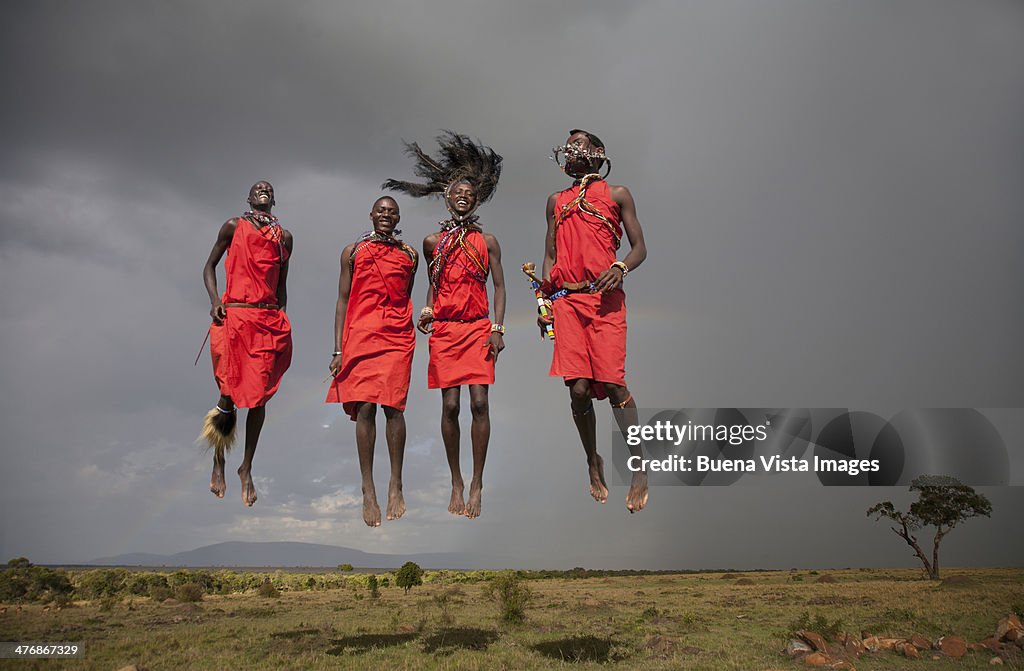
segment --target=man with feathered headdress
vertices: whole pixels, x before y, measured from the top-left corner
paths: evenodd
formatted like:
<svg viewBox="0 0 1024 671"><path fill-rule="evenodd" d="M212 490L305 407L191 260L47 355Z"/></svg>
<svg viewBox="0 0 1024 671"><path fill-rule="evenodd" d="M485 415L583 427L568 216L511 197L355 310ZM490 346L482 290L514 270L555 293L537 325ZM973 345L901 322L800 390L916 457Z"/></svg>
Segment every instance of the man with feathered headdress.
<svg viewBox="0 0 1024 671"><path fill-rule="evenodd" d="M402 478L406 433L404 413L409 386L415 341L412 313L411 295L418 259L416 251L400 239L396 226L400 220L399 204L388 195L374 201L370 214L374 229L343 249L335 318L335 345L330 367L333 379L326 401L343 404L345 411L356 424L356 439L362 482L364 523L372 527L381 526L381 514L376 495L372 471L376 432L376 409L381 405L386 419L386 438L391 465L387 510L387 520L399 519L405 512Z"/></svg>
<svg viewBox="0 0 1024 671"><path fill-rule="evenodd" d="M426 305L421 313L418 328L429 335L428 387L442 389L441 430L452 478L452 492L448 512L473 518L480 516L483 472L490 433L488 386L494 382L494 365L503 348L505 292L498 240L491 234L482 231L475 209L491 198L500 176L502 159L493 150L449 130L437 138L441 153L437 159L426 154L416 143L406 144L407 151L416 161L415 173L426 181L418 183L388 179L383 187L416 196L442 196L451 216L440 223L441 231L428 235L422 243L430 280ZM460 429L458 421L461 385L469 386L472 427L473 472L468 501L464 499L464 485L459 462ZM485 281L490 274L494 293L494 322L491 318Z"/></svg>
<svg viewBox="0 0 1024 671"><path fill-rule="evenodd" d="M563 171L575 180L569 188L550 195L546 206L547 227L546 250L543 267L543 289L552 297L552 316L538 318L542 331L553 323L556 335L550 376L561 376L570 390L572 415L587 456L591 496L603 504L608 496L602 460L597 451L596 423L592 398L608 398L621 431L637 423L636 403L625 384L626 312L622 281L646 259L647 251L632 195L627 187L606 183L611 164L603 143L595 134L574 128L564 146L555 149L555 161L564 152ZM646 472L634 472L625 505L631 513L643 509L649 497ZM630 252L620 261L616 255L624 233L630 244ZM641 448L637 445L629 449L637 455Z"/></svg>
<svg viewBox="0 0 1024 671"><path fill-rule="evenodd" d="M203 271L204 282L211 302L210 348L216 381L221 394L219 402L207 415L200 438L207 441L214 450L214 465L209 489L219 498L223 498L226 488L224 475L225 454L233 445L236 422L236 407L248 409L245 434L245 452L238 473L241 481L243 502L250 507L258 498L251 475L252 461L265 417L265 405L277 391L281 378L290 365L292 350L291 327L285 311L287 300L286 282L293 243L292 234L280 226L271 209L276 203L270 182L260 181L251 187L248 199L250 210L240 217L231 218L222 225ZM222 296L217 292L216 266L226 252L228 256L225 266L225 290Z"/></svg>

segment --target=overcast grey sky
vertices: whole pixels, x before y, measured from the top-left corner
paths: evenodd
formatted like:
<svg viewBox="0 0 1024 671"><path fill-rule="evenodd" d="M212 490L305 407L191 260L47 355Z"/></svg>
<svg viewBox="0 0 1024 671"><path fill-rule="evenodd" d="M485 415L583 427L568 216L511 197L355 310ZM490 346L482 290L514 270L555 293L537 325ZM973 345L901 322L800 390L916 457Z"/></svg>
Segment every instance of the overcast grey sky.
<svg viewBox="0 0 1024 671"><path fill-rule="evenodd" d="M812 481L763 481L753 487L653 489L649 510L630 517L619 486L603 508L588 498L584 462L561 381L547 377L551 346L536 339L533 300L517 267L542 255L545 197L568 182L546 157L574 126L598 132L614 160L613 181L631 186L649 245L650 259L628 279L630 387L641 405L652 407L1024 407L1024 285L1019 277L1024 240L1024 4L1009 0L801 1L718 0L702 2L364 3L181 2L7 3L2 52L0 282L2 291L0 559L23 554L38 562L66 562L131 551L175 552L222 540L302 540L383 552L488 551L521 566L750 567L912 565L906 547L863 512L880 498L909 501L905 489L825 488ZM438 426L440 394L426 389L426 340L419 337L408 409L407 517L370 531L360 519L353 425L335 406L324 406L340 249L369 227L368 212L384 178L412 176L401 139L429 144L442 127L477 136L505 157L504 177L481 222L501 240L509 287L508 334L491 395L493 432L480 520L453 519L446 511L448 482ZM269 412L254 466L260 498L253 510L242 507L236 478L222 502L207 492L209 459L191 442L216 395L207 357L191 367L209 320L200 271L221 222L242 212L249 185L264 177L276 185L279 217L297 240L288 284L296 355ZM1024 489L986 488L996 512L953 533L946 545L946 564L1021 564L1019 521ZM399 197L406 239L416 244L444 214L440 203ZM609 455L610 413L600 406L602 450ZM378 489L384 491L387 452L378 447ZM423 303L425 282L421 272L414 303Z"/></svg>

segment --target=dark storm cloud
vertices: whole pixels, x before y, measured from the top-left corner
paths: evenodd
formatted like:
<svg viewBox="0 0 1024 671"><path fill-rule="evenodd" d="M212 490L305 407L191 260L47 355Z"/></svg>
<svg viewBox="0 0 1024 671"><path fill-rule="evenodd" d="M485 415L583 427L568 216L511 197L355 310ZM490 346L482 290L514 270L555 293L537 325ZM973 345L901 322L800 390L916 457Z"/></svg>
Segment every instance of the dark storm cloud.
<svg viewBox="0 0 1024 671"><path fill-rule="evenodd" d="M386 156L398 156L397 137L414 132L433 134L442 123L488 134L523 121L522 109L533 113L552 106L570 90L600 90L600 68L574 67L565 39L572 40L578 62L598 58L623 11L591 5L583 21L569 8L543 7L544 21L535 19L542 6L482 6L468 2L432 7L386 2L373 5L313 3L285 12L277 3L114 3L87 6L40 3L24 5L5 46L9 82L17 94L0 114L11 135L4 169L9 173L39 155L72 153L99 162L146 165L146 174L213 194L233 165L308 167L351 174L379 170ZM550 58L565 84L538 75Z"/></svg>
<svg viewBox="0 0 1024 671"><path fill-rule="evenodd" d="M560 381L546 378L550 349L535 338L532 300L515 267L541 255L544 197L566 182L545 156L572 126L591 128L608 144L617 180L631 186L652 253L629 280L631 389L650 406L1023 406L1024 289L1018 272L1023 244L1024 7L1015 2L779 3L313 3L17 3L8 8L3 41L0 179L0 270L5 318L0 328L4 472L0 552L59 562L130 551L173 552L224 539L317 541L390 552L493 548L523 565L710 566L838 566L900 563L906 556L862 511L879 499L907 497L902 491L757 488L658 488L642 516L625 514L619 489L605 507L588 500L581 451ZM323 400L341 247L370 226L366 215L384 178L413 176L400 140L430 141L441 127L478 136L505 156L504 177L482 220L501 237L509 288L509 332L491 397L494 430L481 520L450 520L436 394L425 389L426 342L418 342L409 404L408 519L370 532L358 517L352 424ZM223 503L204 492L209 458L192 445L198 419L215 398L206 357L191 366L209 319L199 273L220 222L241 212L249 185L262 177L275 182L281 218L297 237L288 309L295 328L295 360L272 404L255 466L261 498L252 512L241 509L236 482ZM959 564L1019 562L1020 541L1007 541L1022 494L1013 488L990 491L997 511L950 542L950 558ZM407 240L417 243L444 213L440 203L399 198ZM801 543L807 528L844 523L834 545L810 550ZM387 466L378 447L378 484ZM424 301L422 274L414 302Z"/></svg>

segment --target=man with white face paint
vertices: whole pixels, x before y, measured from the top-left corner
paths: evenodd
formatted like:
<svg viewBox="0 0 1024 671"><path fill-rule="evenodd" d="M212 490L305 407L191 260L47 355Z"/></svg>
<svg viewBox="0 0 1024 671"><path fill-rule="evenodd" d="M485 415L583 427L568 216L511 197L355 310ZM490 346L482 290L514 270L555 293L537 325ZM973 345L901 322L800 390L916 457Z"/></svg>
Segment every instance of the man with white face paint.
<svg viewBox="0 0 1024 671"><path fill-rule="evenodd" d="M636 402L625 383L626 313L623 279L646 259L647 251L632 195L627 187L605 182L612 166L603 142L593 133L574 128L563 147L555 148L555 159L564 152L564 172L575 180L569 188L549 195L546 208L547 229L542 288L552 299L552 315L537 318L543 333L548 325L553 325L556 335L550 375L562 377L570 391L572 415L586 454L591 497L604 504L608 495L602 458L598 453L593 398L608 398L624 438L629 426L637 424ZM625 506L632 513L644 509L648 499L647 473L634 471ZM622 261L615 256L624 233L631 249ZM632 455L642 454L642 446L629 446Z"/></svg>

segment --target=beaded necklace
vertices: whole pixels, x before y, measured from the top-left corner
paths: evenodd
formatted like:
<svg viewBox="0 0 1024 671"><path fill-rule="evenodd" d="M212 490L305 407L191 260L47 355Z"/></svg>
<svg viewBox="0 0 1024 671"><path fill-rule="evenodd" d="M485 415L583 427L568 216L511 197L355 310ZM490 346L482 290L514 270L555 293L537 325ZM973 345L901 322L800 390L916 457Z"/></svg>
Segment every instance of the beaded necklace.
<svg viewBox="0 0 1024 671"><path fill-rule="evenodd" d="M598 219L606 226L616 240L616 250L621 246L621 234L615 225L610 221L591 203L586 198L586 191L591 183L602 179L598 173L592 173L581 177L579 192L573 200L565 204L557 215L555 223L555 229L571 214L572 210L577 208L581 211Z"/></svg>
<svg viewBox="0 0 1024 671"><path fill-rule="evenodd" d="M363 248L375 242L379 242L385 244L395 247L399 249L408 255L415 265L417 261L417 254L413 248L397 237L401 234L401 230L396 229L389 235L379 233L375 231L370 231L363 234L357 241L356 246L350 256L350 269L354 269L354 264L356 256Z"/></svg>
<svg viewBox="0 0 1024 671"><path fill-rule="evenodd" d="M250 221L254 226L259 234L266 239L277 243L279 254L279 261L283 264L285 260L285 251L281 237L281 228L278 222L278 218L270 213L250 210L241 215Z"/></svg>
<svg viewBox="0 0 1024 671"><path fill-rule="evenodd" d="M281 228L278 223L278 218L269 213L251 210L244 213L243 217L253 223L258 232L265 238L280 243L281 237Z"/></svg>
<svg viewBox="0 0 1024 671"><path fill-rule="evenodd" d="M267 212L250 210L245 212L243 216L251 221L260 227L277 225L278 221L277 217Z"/></svg>
<svg viewBox="0 0 1024 671"><path fill-rule="evenodd" d="M451 219L439 222L442 230L439 240L428 268L430 281L435 290L439 290L443 273L456 249L461 249L473 265L469 272L473 278L482 283L486 283L488 269L477 249L466 241L467 234L472 231L483 232L478 223L479 217L472 215L461 221Z"/></svg>

